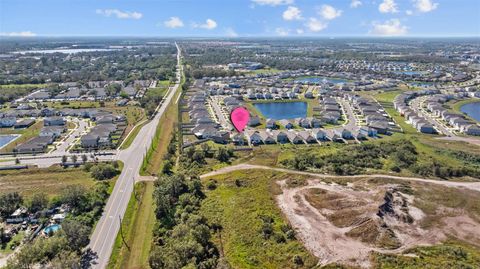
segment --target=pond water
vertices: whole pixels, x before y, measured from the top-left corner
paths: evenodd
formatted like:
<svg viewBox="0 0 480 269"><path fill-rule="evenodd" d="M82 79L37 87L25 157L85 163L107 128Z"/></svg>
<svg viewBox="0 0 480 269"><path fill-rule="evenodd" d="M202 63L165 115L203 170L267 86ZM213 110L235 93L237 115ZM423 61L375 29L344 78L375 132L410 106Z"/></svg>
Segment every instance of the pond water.
<svg viewBox="0 0 480 269"><path fill-rule="evenodd" d="M419 71L396 71L393 73L397 74L401 74L413 76L411 75L421 75L425 72Z"/></svg>
<svg viewBox="0 0 480 269"><path fill-rule="evenodd" d="M1 148L5 146L14 140L19 136L16 135L0 135L0 148Z"/></svg>
<svg viewBox="0 0 480 269"><path fill-rule="evenodd" d="M349 80L337 78L321 77L301 77L297 79L295 79L295 82L306 83L332 83L337 84L349 82L347 81Z"/></svg>
<svg viewBox="0 0 480 269"><path fill-rule="evenodd" d="M307 102L272 102L270 103L255 103L254 106L263 114L265 118L269 118L277 120L284 119L289 119L300 118L306 117L307 113Z"/></svg>
<svg viewBox="0 0 480 269"><path fill-rule="evenodd" d="M59 53L70 54L74 54L84 52L97 52L112 51L117 49L111 49L91 48L84 48L82 49L58 49L38 50L31 50L12 52L15 54L24 54L33 53L38 54L36 53L46 54Z"/></svg>
<svg viewBox="0 0 480 269"><path fill-rule="evenodd" d="M460 111L466 114L470 117L474 119L479 122L480 122L480 100L479 102L469 103L462 106L461 105Z"/></svg>

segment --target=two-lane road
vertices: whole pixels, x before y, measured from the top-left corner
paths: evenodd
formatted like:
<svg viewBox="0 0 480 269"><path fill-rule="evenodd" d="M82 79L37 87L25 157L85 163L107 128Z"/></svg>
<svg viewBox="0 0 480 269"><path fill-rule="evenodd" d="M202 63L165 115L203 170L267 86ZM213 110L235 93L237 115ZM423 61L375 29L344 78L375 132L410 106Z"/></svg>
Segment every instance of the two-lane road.
<svg viewBox="0 0 480 269"><path fill-rule="evenodd" d="M98 256L94 262L93 268L104 269L108 264L109 260L116 237L120 227L119 217L123 218L125 212L132 193L135 180L139 177L139 171L146 153L150 147L156 131L157 126L161 117L165 112L172 100L180 85L182 69L180 58L181 58L181 52L179 47L176 43L177 49L177 81L174 87L170 89L153 119L142 128L129 148L118 152L117 159L123 161L124 167L121 174L105 207L103 215L96 226L91 238L90 243L88 247Z"/></svg>

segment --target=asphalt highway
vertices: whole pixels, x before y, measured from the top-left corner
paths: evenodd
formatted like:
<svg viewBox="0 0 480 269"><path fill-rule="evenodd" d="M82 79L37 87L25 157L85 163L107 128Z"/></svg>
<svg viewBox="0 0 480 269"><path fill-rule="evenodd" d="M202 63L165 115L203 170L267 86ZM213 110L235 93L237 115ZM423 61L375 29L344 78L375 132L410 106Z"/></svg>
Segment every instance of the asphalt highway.
<svg viewBox="0 0 480 269"><path fill-rule="evenodd" d="M168 106L171 102L180 85L182 68L180 61L181 55L180 49L176 43L177 49L177 82L169 91L159 107L153 119L142 128L128 149L117 152L117 159L123 161L124 165L122 172L117 181L104 210L104 213L97 224L93 233L88 247L98 256L94 261L93 268L104 269L108 264L109 260L116 237L119 231L120 223L120 218L123 218L127 205L132 193L135 180L140 177L139 172L144 157L153 140L157 126L161 117L165 112Z"/></svg>

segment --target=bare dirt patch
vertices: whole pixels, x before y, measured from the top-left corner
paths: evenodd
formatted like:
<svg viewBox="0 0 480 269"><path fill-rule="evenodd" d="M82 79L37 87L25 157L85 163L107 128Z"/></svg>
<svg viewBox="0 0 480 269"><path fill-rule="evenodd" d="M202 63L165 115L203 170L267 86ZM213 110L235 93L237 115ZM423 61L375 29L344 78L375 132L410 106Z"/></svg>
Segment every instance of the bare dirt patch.
<svg viewBox="0 0 480 269"><path fill-rule="evenodd" d="M338 185L334 183L328 184L318 179L309 179L306 183L292 188L287 179L279 182L283 192L276 197L279 206L296 231L298 237L312 254L319 258L319 264L339 263L363 267L370 267L370 255L372 251L384 253L400 253L405 250L420 245L431 245L439 243L452 236L465 241L473 241L480 242L480 224L463 211L452 208L447 215L443 213L426 212L415 206L415 202L422 197L415 197L413 189L429 187L425 184L412 186L403 184L390 184L380 181L373 183L368 180L360 180L345 186ZM430 218L435 225L425 227L421 225L425 218Z"/></svg>

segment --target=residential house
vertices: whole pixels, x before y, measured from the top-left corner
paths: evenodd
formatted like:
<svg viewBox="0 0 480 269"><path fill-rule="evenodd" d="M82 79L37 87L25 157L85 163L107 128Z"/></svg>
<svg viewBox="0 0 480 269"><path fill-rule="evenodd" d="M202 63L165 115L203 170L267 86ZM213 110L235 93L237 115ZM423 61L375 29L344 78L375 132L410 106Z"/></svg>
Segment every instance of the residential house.
<svg viewBox="0 0 480 269"><path fill-rule="evenodd" d="M62 117L54 116L56 117L48 117L44 119L44 126L58 126L65 125L65 119Z"/></svg>

